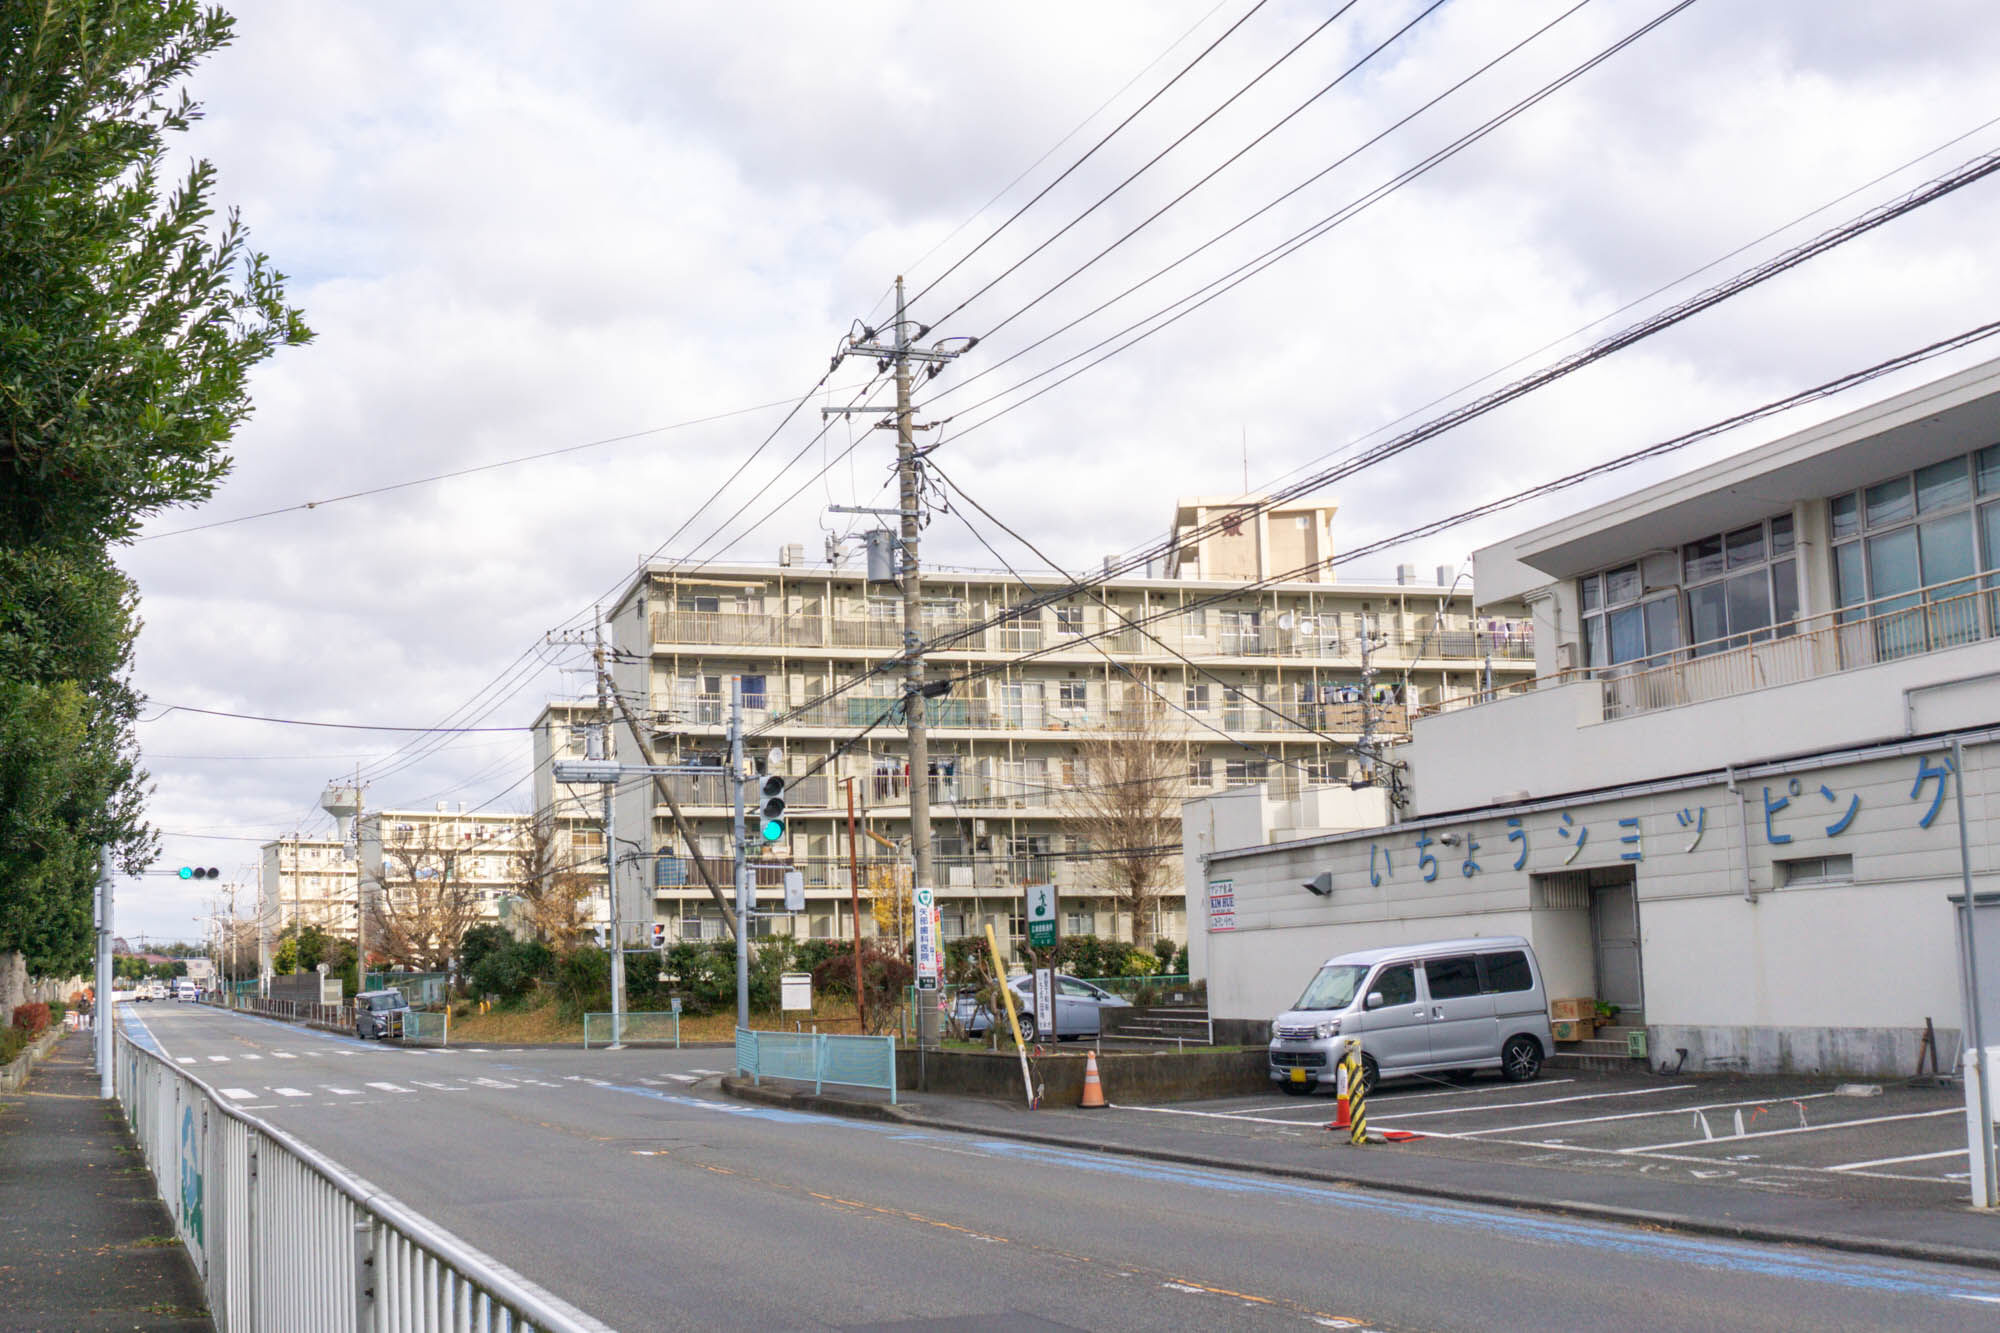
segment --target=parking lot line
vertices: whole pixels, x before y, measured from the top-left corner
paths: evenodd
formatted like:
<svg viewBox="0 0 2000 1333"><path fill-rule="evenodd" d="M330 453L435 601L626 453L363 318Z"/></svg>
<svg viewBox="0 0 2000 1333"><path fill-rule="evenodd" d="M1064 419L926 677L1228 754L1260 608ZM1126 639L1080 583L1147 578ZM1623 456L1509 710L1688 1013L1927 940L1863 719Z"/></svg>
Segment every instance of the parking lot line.
<svg viewBox="0 0 2000 1333"><path fill-rule="evenodd" d="M1381 1092L1373 1095L1373 1102L1379 1109L1409 1101L1447 1097L1460 1097L1483 1094L1493 1090L1489 1087L1464 1087L1426 1092ZM1254 1106L1240 1111L1217 1112L1213 1114L1230 1118L1253 1116L1275 1108L1267 1106ZM1538 1080L1535 1087L1544 1088L1575 1083L1574 1079ZM1310 1108L1300 1106L1293 1109L1305 1110Z"/></svg>
<svg viewBox="0 0 2000 1333"><path fill-rule="evenodd" d="M1296 1128L1312 1123L1308 1121L1251 1116L1238 1113L1225 1113L1178 1108L1114 1104L1119 1109L1124 1110L1229 1120L1235 1123L1265 1123ZM1320 1115L1331 1117L1333 1107L1329 1105L1321 1110Z"/></svg>
<svg viewBox="0 0 2000 1333"><path fill-rule="evenodd" d="M1704 1146L1719 1143L1739 1143L1757 1139L1800 1134L1833 1131L1904 1120L1965 1114L1961 1108L1947 1108L1941 1110L1862 1118L1818 1125L1717 1136L1708 1139L1688 1140L1626 1148L1617 1151L1627 1154L1658 1152L1676 1148Z"/></svg>
<svg viewBox="0 0 2000 1333"><path fill-rule="evenodd" d="M1432 1110L1420 1110L1403 1113L1409 1117L1431 1117L1477 1113L1605 1099L1617 1097L1648 1096L1690 1089L1697 1085L1683 1084L1606 1093L1586 1093L1554 1098ZM1394 1113L1389 1111L1379 1118L1386 1118Z"/></svg>
<svg viewBox="0 0 2000 1333"><path fill-rule="evenodd" d="M1964 1157L1969 1155L1969 1148L1953 1148L1945 1151L1878 1159L1833 1166L1824 1169L1837 1172L1856 1172L1866 1168L1945 1158Z"/></svg>
<svg viewBox="0 0 2000 1333"><path fill-rule="evenodd" d="M1623 1120L1689 1114L1735 1107L1790 1104L1839 1094L1828 1092L1775 1099L1753 1099L1710 1103L1691 1107L1681 1106L1651 1111L1629 1112L1498 1127L1492 1129L1463 1131L1467 1136L1497 1133L1517 1132Z"/></svg>
<svg viewBox="0 0 2000 1333"><path fill-rule="evenodd" d="M1638 1154L1662 1161L1723 1170L1735 1174L1753 1171L1758 1173L1787 1172L1810 1174L1827 1174L1828 1168L1813 1165L1758 1160L1754 1163L1742 1163L1729 1159L1697 1156L1644 1149L1624 1149L1549 1141L1485 1138L1472 1139L1470 1134L1422 1130L1424 1137L1539 1149L1552 1153L1567 1153L1622 1157ZM1941 1178L1858 1171L1847 1174L1932 1184L1951 1184L1955 1182ZM1734 1135L1701 1143L1717 1146L1743 1142Z"/></svg>

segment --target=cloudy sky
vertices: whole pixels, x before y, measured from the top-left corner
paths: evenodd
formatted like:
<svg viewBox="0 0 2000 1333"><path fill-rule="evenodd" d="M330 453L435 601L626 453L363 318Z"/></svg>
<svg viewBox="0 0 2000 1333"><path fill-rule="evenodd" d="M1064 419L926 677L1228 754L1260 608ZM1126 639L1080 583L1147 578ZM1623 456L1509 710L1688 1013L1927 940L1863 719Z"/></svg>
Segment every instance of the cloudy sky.
<svg viewBox="0 0 2000 1333"><path fill-rule="evenodd" d="M192 84L208 113L183 146L210 161L319 337L262 367L231 477L208 506L160 514L122 557L145 598L136 682L154 701L141 728L167 868L215 864L252 899L259 842L327 824L315 801L326 779L361 766L375 808L453 801L526 809L528 744L519 732L416 735L225 720L167 706L378 726L526 726L543 701L582 690L575 651L545 647L652 552L758 560L848 526L827 504L868 504L888 475L889 437L817 432L820 405L853 401L875 369L851 360L780 430L855 320L880 320L894 275L908 274L915 318L981 342L920 395L923 420L949 420L938 459L971 495L1073 570L1162 534L1177 495L1242 491L1314 469L1398 419L1512 377L2000 146L1996 29L1972 0L1701 0L1500 129L1162 331L1061 383L1144 322L1356 200L1667 11L1673 0L1318 0L951 5L388 3L239 3L238 38ZM1354 546L1956 333L1993 317L2000 185L1976 185L1336 489L1339 543ZM120 932L192 939L215 893L156 874L120 886ZM1474 547L1610 492L1581 491L1342 570L1350 580L1413 562L1461 564ZM1798 416L1608 481L1620 490L1804 423ZM995 563L956 517L930 529L927 559L981 567ZM1821 416L1978 359L1973 351L1817 409ZM565 448L556 456L349 500L350 493ZM1392 126L1543 27L1548 29L1398 129ZM764 455L715 500L726 473L768 437Z"/></svg>

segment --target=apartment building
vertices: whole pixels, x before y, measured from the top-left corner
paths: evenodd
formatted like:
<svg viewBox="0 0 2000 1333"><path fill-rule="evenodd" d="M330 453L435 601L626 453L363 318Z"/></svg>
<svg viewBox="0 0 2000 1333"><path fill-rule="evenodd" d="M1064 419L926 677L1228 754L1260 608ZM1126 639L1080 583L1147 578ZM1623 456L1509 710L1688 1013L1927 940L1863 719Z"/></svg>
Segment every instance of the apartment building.
<svg viewBox="0 0 2000 1333"><path fill-rule="evenodd" d="M531 815L465 811L463 805L438 804L434 810L391 810L363 814L358 863L352 845L337 837L285 836L263 845L259 886L260 935L266 966L275 941L289 926L313 926L351 938L355 930L358 869L367 874L371 894L392 913L412 914L446 897L480 920L508 923L536 850Z"/></svg>
<svg viewBox="0 0 2000 1333"><path fill-rule="evenodd" d="M1210 851L1188 903L1205 925L1194 954L1218 1018L1264 1021L1287 1005L1318 961L1345 950L1468 935L1521 934L1534 942L1552 993L1613 1003L1645 1048L1694 1070L1908 1072L1933 1028L1949 1065L1963 1017L1956 896L1995 888L2000 746L2000 359L1885 399L1494 544L1474 556L1479 603L1527 604L1537 628L1535 676L1426 707L1413 722L1411 807L1391 826Z"/></svg>
<svg viewBox="0 0 2000 1333"><path fill-rule="evenodd" d="M717 773L670 778L702 854L728 872L732 791L723 771L731 682L739 682L752 754L776 748L792 781L787 836L758 854L758 882L774 891L786 866L804 872L808 908L774 927L817 937L846 937L852 928L851 878L888 886L909 858L911 780L928 780L942 930L948 939L977 933L990 920L1003 938L1019 937L1025 886L1056 884L1067 932L1185 938L1178 858L1171 855L1162 891L1135 923L1108 890L1103 853L1073 831L1093 738L1143 724L1191 795L1252 783L1344 782L1359 772L1354 747L1366 731L1391 749L1407 737L1411 710L1531 676L1535 644L1524 621L1500 608L1478 617L1447 571L1432 585L1405 569L1395 584L1340 584L1323 568L1252 590L1242 586L1259 568L1281 574L1298 551L1323 558L1330 506L1278 510L1172 562L1173 575L1118 577L1098 588L992 626L985 622L1031 595L1011 574L943 568L926 570L924 616L930 678L951 681L949 692L928 701L929 773L908 773L897 675L876 669L903 647L901 592L844 563L807 564L794 546L774 565L647 566L626 588L613 610L617 690L643 718L659 762L712 765ZM725 928L685 845L649 784L627 783L618 795L617 837L635 842L619 865L627 921L663 920L671 938L716 938ZM538 762L537 806L596 797L558 791ZM580 705L545 710L537 731L574 724ZM1181 506L1176 531L1193 526L1202 504ZM635 761L628 734L615 733L616 756ZM1062 586L1060 575L1034 575L1033 591ZM1291 534L1281 555L1268 550L1272 531ZM1222 562L1228 577L1195 577ZM859 835L847 833L850 798ZM874 928L864 900L862 933Z"/></svg>

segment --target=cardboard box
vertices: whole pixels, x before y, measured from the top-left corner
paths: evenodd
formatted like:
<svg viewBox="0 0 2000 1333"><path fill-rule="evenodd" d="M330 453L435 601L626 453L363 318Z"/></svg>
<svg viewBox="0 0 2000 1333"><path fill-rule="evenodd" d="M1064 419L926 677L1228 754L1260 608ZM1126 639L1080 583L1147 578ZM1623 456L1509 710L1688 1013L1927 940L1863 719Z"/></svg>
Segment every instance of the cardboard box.
<svg viewBox="0 0 2000 1333"><path fill-rule="evenodd" d="M1583 998L1558 999L1551 1002L1551 1018L1558 1021L1568 1020L1583 1021L1594 1020L1596 1009L1595 998L1585 997Z"/></svg>
<svg viewBox="0 0 2000 1333"><path fill-rule="evenodd" d="M1566 1019L1553 1021L1551 1026L1554 1038L1558 1043L1576 1042L1589 1039L1594 1032L1594 1023L1578 1020Z"/></svg>

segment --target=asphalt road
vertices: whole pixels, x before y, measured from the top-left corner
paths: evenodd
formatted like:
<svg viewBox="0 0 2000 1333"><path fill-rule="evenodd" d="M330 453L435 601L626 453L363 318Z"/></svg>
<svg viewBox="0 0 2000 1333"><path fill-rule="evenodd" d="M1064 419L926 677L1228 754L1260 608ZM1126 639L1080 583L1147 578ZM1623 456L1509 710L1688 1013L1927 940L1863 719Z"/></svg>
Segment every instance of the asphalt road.
<svg viewBox="0 0 2000 1333"><path fill-rule="evenodd" d="M166 1055L251 1112L294 1134L547 1289L617 1328L1019 1328L1151 1329L1180 1327L1942 1329L2000 1326L2000 1277L1951 1268L1678 1236L921 1129L746 1106L713 1091L727 1051L400 1050L205 1009L170 1004L133 1007Z"/></svg>

